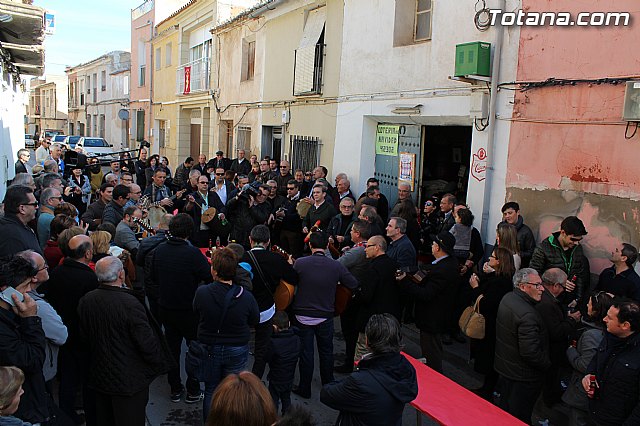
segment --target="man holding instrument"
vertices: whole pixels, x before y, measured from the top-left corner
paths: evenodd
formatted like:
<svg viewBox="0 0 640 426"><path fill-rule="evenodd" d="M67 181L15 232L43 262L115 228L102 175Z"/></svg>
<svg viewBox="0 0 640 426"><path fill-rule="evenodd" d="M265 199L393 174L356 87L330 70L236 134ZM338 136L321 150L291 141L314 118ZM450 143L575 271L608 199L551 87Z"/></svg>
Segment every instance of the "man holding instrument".
<svg viewBox="0 0 640 426"><path fill-rule="evenodd" d="M299 279L297 273L284 257L267 249L270 243L270 231L266 225L258 225L252 228L249 237L251 249L245 253L240 261L250 263L253 273L253 294L257 302L260 313L260 322L255 328L255 357L252 372L261 379L264 373L266 363L264 359L266 349L272 333L272 319L276 310L274 298L274 293L281 279L294 286L298 284Z"/></svg>
<svg viewBox="0 0 640 426"><path fill-rule="evenodd" d="M197 247L207 247L210 240L216 240L217 235L213 227L213 222L218 219L220 220L224 219L225 207L216 192L208 191L209 180L205 174L198 177L198 190L188 195L185 211L193 217L195 228L191 240Z"/></svg>

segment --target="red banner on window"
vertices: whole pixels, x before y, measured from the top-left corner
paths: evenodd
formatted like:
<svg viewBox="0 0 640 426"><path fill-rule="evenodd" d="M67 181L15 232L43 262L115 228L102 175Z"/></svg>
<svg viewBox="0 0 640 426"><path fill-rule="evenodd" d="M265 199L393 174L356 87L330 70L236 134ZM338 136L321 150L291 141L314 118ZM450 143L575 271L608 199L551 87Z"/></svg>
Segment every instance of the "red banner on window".
<svg viewBox="0 0 640 426"><path fill-rule="evenodd" d="M191 66L185 66L184 69L184 90L183 94L189 94L190 92L190 84L191 70Z"/></svg>

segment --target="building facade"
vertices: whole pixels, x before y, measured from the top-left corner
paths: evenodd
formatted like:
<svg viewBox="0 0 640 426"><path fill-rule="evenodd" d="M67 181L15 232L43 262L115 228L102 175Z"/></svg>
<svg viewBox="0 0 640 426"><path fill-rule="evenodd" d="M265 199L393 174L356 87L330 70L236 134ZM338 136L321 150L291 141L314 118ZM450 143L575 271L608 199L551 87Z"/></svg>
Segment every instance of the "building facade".
<svg viewBox="0 0 640 426"><path fill-rule="evenodd" d="M0 14L3 18L0 34L0 200L4 199L7 181L13 179L15 175L14 163L17 159L17 151L25 146L25 125L26 121L25 112L29 101L26 91L27 82L21 79L21 76L42 76L44 71L44 9L21 2L2 0L0 4Z"/></svg>
<svg viewBox="0 0 640 426"><path fill-rule="evenodd" d="M29 100L29 104L27 112L27 132L31 134L40 134L47 130L56 130L65 133L68 131L68 81L66 76L48 75L45 77L31 79L30 83Z"/></svg>
<svg viewBox="0 0 640 426"><path fill-rule="evenodd" d="M211 29L216 25L240 13L256 2L248 0L235 0L222 3L211 0L202 0L189 2L158 24L152 46L154 54L154 70L156 77L153 82L154 101L153 105L154 113L153 134L158 135L157 144L160 154L167 156L171 164L177 165L188 156L196 156L202 152L209 157L217 150L213 145L215 128L210 121L214 105L212 93L212 68L211 61L213 49Z"/></svg>
<svg viewBox="0 0 640 426"><path fill-rule="evenodd" d="M123 51L114 51L81 65L67 68L66 73L70 82L75 81L69 87L69 134L104 138L118 150L127 146L128 122L126 118L126 113L129 102L130 74L130 53Z"/></svg>

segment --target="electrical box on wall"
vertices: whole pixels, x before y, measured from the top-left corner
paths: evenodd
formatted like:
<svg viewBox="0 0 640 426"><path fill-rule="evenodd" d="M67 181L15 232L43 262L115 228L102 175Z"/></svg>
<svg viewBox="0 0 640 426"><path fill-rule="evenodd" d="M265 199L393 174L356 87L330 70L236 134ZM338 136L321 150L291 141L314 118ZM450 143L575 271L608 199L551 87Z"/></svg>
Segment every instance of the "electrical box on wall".
<svg viewBox="0 0 640 426"><path fill-rule="evenodd" d="M482 91L475 91L471 93L470 100L470 117L474 119L483 119L488 118L488 108L489 94Z"/></svg>
<svg viewBox="0 0 640 426"><path fill-rule="evenodd" d="M290 121L290 117L289 110L283 110L282 113L282 123L284 124L288 124Z"/></svg>
<svg viewBox="0 0 640 426"><path fill-rule="evenodd" d="M470 42L456 45L455 68L454 76L461 77L471 75L476 75L488 77L491 75L490 61L491 53L491 43L483 42Z"/></svg>
<svg viewBox="0 0 640 426"><path fill-rule="evenodd" d="M640 122L640 81L628 81L626 84L625 96L624 100L623 113L623 120L626 121Z"/></svg>

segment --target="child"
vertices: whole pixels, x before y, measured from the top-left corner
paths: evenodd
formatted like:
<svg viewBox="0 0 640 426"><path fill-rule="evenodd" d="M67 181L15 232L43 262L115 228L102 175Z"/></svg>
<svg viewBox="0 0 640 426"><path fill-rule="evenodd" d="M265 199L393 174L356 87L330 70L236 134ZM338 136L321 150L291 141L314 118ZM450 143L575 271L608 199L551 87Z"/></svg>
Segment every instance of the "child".
<svg viewBox="0 0 640 426"><path fill-rule="evenodd" d="M282 414L285 414L291 404L291 400L290 396L293 384L295 369L300 353L300 339L290 327L288 315L284 312L276 312L273 318L273 324L274 332L271 337L265 357L266 362L268 362L270 369L268 375L269 384L268 388L277 410L280 400L282 403Z"/></svg>

